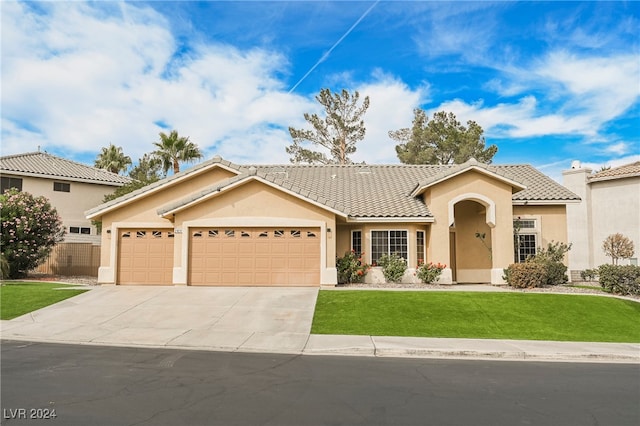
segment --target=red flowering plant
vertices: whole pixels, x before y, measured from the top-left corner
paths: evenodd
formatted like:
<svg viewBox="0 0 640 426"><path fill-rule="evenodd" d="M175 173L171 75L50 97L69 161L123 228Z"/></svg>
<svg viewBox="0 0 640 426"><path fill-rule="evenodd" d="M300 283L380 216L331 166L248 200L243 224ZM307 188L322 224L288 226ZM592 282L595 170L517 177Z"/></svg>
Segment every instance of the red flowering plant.
<svg viewBox="0 0 640 426"><path fill-rule="evenodd" d="M371 267L363 261L363 257L364 253L356 253L355 251L351 250L352 251L346 252L344 256L336 258L336 264L338 275L338 283L354 283L361 282Z"/></svg>
<svg viewBox="0 0 640 426"><path fill-rule="evenodd" d="M421 262L416 269L416 276L424 283L429 284L434 282L438 280L442 272L447 266L438 262L437 264L431 263L433 262L425 263Z"/></svg>

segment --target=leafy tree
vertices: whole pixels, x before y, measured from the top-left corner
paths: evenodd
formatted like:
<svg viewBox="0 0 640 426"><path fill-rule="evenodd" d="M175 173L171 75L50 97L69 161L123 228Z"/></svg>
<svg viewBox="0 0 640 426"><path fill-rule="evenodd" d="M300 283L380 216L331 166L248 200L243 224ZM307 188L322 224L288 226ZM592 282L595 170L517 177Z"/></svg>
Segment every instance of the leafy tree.
<svg viewBox="0 0 640 426"><path fill-rule="evenodd" d="M128 167L132 164L131 158L123 153L122 147L117 147L111 143L108 147L103 147L100 153L95 160L95 167L119 174L126 171Z"/></svg>
<svg viewBox="0 0 640 426"><path fill-rule="evenodd" d="M152 154L161 160L163 171L166 175L169 170L173 168L174 175L180 172L180 162L192 162L203 157L202 153L197 145L190 141L188 137L179 136L177 130L172 130L168 135L163 132L159 132L160 141L153 144L158 148Z"/></svg>
<svg viewBox="0 0 640 426"><path fill-rule="evenodd" d="M421 109L415 109L412 127L389 132L389 137L398 142L396 149L399 160L406 164L461 164L473 157L483 163L490 163L498 148L494 144L485 149L485 140L482 127L473 121L468 121L466 126L461 124L453 113L448 113L444 111L436 112L430 121L425 111Z"/></svg>
<svg viewBox="0 0 640 426"><path fill-rule="evenodd" d="M103 202L107 202L134 191L157 181L161 179L162 160L149 154L144 154L142 158L140 158L138 164L131 169L128 176L133 179L131 182L122 186L117 188L113 193L107 194L103 197Z"/></svg>
<svg viewBox="0 0 640 426"><path fill-rule="evenodd" d="M617 265L619 259L631 258L634 254L634 244L629 238L619 233L616 233L608 236L603 242L602 249L607 256L612 258L612 264Z"/></svg>
<svg viewBox="0 0 640 426"><path fill-rule="evenodd" d="M26 192L21 192L16 189L10 189L0 196L0 205L2 224L1 244L2 248L2 256L8 264L9 268L8 277L15 278L25 276L28 271L36 267L47 258L55 244L62 240L65 232L61 219L45 197L36 197Z"/></svg>
<svg viewBox="0 0 640 426"><path fill-rule="evenodd" d="M353 95L344 88L340 94L334 94L328 89L322 89L315 99L324 107L326 116L324 119L315 114L304 113L305 120L312 126L313 130L297 129L289 127L289 131L294 143L286 148L286 152L292 156L290 160L294 163L325 164L349 164L352 162L348 156L356 151L356 143L362 140L365 134L364 122L362 118L369 106L369 96L364 98L361 105L358 105L360 96L356 90ZM314 147L320 146L329 151L329 158L325 153L302 147L305 142L309 143Z"/></svg>

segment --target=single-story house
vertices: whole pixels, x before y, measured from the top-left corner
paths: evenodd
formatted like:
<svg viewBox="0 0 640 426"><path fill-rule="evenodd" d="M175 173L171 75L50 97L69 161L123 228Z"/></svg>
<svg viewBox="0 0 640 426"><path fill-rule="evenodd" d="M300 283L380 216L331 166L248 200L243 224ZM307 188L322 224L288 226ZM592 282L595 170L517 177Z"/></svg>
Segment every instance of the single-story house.
<svg viewBox="0 0 640 426"><path fill-rule="evenodd" d="M86 210L102 203L105 195L113 193L116 189L130 182L130 178L79 163L44 152L38 151L4 156L0 157L0 170L1 192L13 187L36 196L45 196L57 211L62 220L66 233L64 241L56 246L45 263L38 268L39 272L67 275L97 275L101 236L96 227L84 214Z"/></svg>
<svg viewBox="0 0 640 426"><path fill-rule="evenodd" d="M580 196L581 202L567 206L567 229L569 240L574 243L569 255L569 268L572 280L580 280L580 272L586 269L592 269L611 262L602 249L602 243L609 235L620 233L626 236L634 243L635 255L629 259L620 259L620 264L638 264L638 253L640 249L640 161L592 173L591 169L582 165L580 161L573 161L570 169L563 171L563 185Z"/></svg>
<svg viewBox="0 0 640 426"><path fill-rule="evenodd" d="M375 264L382 254L397 253L408 261L407 280L415 279L413 272L419 262L439 262L447 265L440 279L440 283L503 282L503 268L552 241L567 242L566 205L580 200L578 196L529 165L485 165L472 160L460 165L236 165L217 156L194 167L87 211L87 219L102 221L102 253L98 281L103 284L320 286L337 284L336 257L350 250L363 253L366 263ZM375 267L366 275L369 282L381 279L381 270ZM514 244L514 217L521 225L519 244Z"/></svg>

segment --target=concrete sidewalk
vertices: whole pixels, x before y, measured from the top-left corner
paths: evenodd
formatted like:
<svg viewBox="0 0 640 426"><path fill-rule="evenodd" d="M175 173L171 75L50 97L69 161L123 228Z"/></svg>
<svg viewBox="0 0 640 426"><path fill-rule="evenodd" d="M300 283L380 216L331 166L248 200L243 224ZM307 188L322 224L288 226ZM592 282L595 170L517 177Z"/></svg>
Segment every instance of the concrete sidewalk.
<svg viewBox="0 0 640 426"><path fill-rule="evenodd" d="M83 294L9 321L0 321L0 338L8 340L38 341L59 343L187 349L239 352L258 352L315 355L337 355L547 361L566 361L640 363L640 344L501 340L332 335L311 335L310 331L318 289L298 288L243 288L127 287L97 287Z"/></svg>

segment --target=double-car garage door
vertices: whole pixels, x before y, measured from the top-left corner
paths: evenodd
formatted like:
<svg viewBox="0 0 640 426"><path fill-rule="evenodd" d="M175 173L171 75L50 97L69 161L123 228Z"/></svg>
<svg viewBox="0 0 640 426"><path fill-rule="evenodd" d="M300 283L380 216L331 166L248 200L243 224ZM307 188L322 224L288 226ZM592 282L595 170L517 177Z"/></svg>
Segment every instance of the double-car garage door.
<svg viewBox="0 0 640 426"><path fill-rule="evenodd" d="M187 236L189 245L188 280L189 285L247 286L257 285L264 286L318 286L320 282L320 228L277 228L190 228ZM151 229L121 229L119 235L118 284L130 284L171 285L173 281L174 231Z"/></svg>
<svg viewBox="0 0 640 426"><path fill-rule="evenodd" d="M189 285L230 285L247 286L252 285L275 286L280 285L303 286L318 286L320 281L320 228L206 228L196 229L190 228Z"/></svg>

